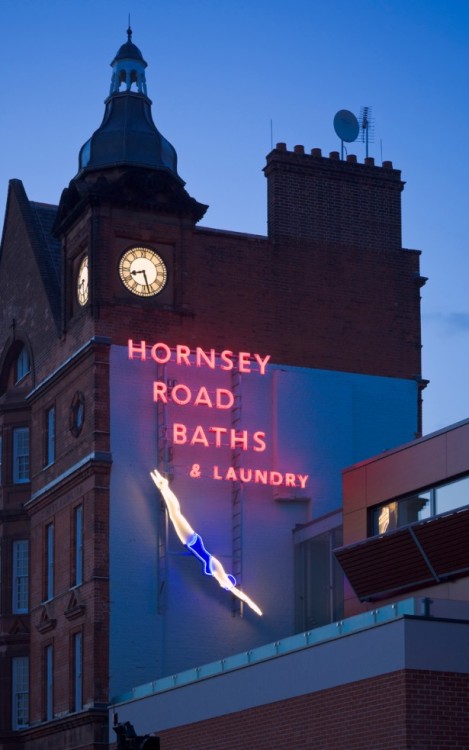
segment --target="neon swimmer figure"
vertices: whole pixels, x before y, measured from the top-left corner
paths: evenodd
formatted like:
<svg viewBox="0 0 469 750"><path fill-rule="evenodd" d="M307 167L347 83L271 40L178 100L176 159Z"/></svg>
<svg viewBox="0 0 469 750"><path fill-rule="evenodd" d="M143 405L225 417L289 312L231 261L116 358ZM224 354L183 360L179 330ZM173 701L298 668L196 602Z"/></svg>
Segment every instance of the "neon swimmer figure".
<svg viewBox="0 0 469 750"><path fill-rule="evenodd" d="M205 574L213 576L218 582L221 587L229 591L247 604L257 615L262 615L260 608L243 592L236 587L236 579L225 571L221 562L207 551L200 536L193 530L186 518L182 515L179 502L176 496L169 487L168 479L164 477L156 469L150 474L156 486L160 490L166 505L171 521L180 540L203 564Z"/></svg>

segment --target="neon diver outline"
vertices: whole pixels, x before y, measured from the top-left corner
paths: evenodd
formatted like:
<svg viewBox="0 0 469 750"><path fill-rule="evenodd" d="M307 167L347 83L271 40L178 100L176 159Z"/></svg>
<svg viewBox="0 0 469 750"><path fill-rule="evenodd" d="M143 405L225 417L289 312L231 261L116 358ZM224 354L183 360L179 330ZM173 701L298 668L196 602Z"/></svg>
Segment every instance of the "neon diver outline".
<svg viewBox="0 0 469 750"><path fill-rule="evenodd" d="M243 601L255 612L261 617L262 612L255 602L236 586L236 580L233 575L226 573L221 562L206 550L201 536L196 533L182 513L178 499L174 493L169 487L169 481L155 468L150 475L163 498L172 524L180 540L192 554L200 560L204 568L204 574L214 577L222 588L229 591Z"/></svg>
<svg viewBox="0 0 469 750"><path fill-rule="evenodd" d="M212 561L213 557L206 549L203 541L199 534L195 533L193 536L185 545L189 550L195 556L202 562L204 569L204 574L208 576L214 576ZM231 574L227 574L234 587L237 582L235 577Z"/></svg>

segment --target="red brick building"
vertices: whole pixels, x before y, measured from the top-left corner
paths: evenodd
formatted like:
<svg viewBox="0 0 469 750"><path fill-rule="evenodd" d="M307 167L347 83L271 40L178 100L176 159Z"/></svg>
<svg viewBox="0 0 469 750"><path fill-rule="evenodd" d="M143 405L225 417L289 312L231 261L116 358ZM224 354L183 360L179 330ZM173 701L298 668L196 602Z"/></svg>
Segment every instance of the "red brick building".
<svg viewBox="0 0 469 750"><path fill-rule="evenodd" d="M304 631L308 616L303 594L296 596L292 530L299 528L299 545L308 543L313 526L340 545L341 521L340 468L420 434L421 369L419 252L402 248L400 200L404 182L392 164L346 158L279 144L267 157L268 236L256 236L197 226L208 207L189 196L177 171L176 151L154 126L145 81L146 64L130 35L113 60L111 89L102 124L80 151L78 172L64 191L57 207L29 200L19 179L10 182L0 259L0 425L2 468L0 494L0 750L103 747L108 741L107 709L110 698L147 681L225 656ZM223 521L214 521L214 534L242 589L273 601L276 579L289 594L261 621L253 621L227 592L207 593L177 550L165 510L147 476L156 464L186 501L191 494L186 462L195 466L199 453L185 455L168 435L167 411L151 401L147 415L130 413L137 367L126 355L129 339L204 352L218 363L221 353L236 352L248 373L256 351L270 357L269 386L273 395L282 387L295 407L262 407L248 377L233 371L232 392L243 382L244 396L235 396L230 426L239 437L237 407L243 402L248 427L261 416L270 422L266 439L276 475L286 476L282 455L294 438L297 390L332 434L321 437L329 455L321 457L320 439L312 448L311 419L305 419L301 458L311 479L311 493L268 487L253 488L202 478L201 518L211 519L222 487L228 500ZM313 616L314 623L330 623L343 608L340 584L334 602ZM407 675L404 662L393 679L416 690L419 676ZM303 699L290 697L285 717L303 714ZM220 747L235 746L228 719ZM235 470L240 459L232 445L222 445ZM320 583L322 587L335 565L329 552ZM155 368L155 374L171 389L178 382ZM333 700L350 702L348 687L340 687ZM252 704L250 716L255 727L261 710ZM338 733L322 746L341 747ZM370 690L384 678L370 673ZM270 564L276 572L269 583L264 572ZM310 597L313 586L300 575ZM340 424L343 444L336 453Z"/></svg>

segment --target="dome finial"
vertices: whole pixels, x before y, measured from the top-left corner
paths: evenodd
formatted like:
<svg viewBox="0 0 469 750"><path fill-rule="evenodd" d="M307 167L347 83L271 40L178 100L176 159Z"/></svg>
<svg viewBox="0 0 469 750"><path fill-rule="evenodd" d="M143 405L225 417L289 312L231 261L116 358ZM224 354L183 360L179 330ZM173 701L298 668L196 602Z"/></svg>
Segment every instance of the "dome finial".
<svg viewBox="0 0 469 750"><path fill-rule="evenodd" d="M132 30L130 24L130 13L129 16L129 26L127 30L128 40L120 48L111 64L113 71L111 82L110 95L119 94L123 84L125 91L130 92L134 84L139 94L147 95L145 76L145 69L147 65L138 47L131 41L132 35Z"/></svg>

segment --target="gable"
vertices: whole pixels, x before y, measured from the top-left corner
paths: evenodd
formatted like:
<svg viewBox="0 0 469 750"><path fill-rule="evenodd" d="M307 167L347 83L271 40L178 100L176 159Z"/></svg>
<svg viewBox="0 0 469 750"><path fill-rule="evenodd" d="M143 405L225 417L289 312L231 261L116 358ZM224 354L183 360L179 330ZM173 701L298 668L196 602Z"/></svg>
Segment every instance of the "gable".
<svg viewBox="0 0 469 750"><path fill-rule="evenodd" d="M36 339L39 347L52 337L56 338L61 329L61 296L60 243L52 237L50 231L56 212L56 207L29 201L21 181L13 179L10 183L0 254L0 298L2 302L0 325L2 338L1 347L9 337Z"/></svg>

